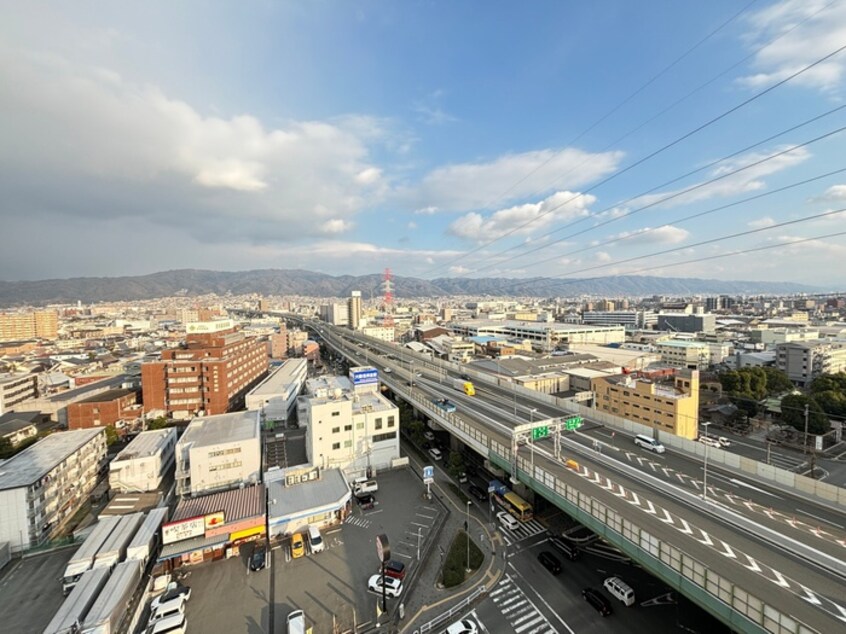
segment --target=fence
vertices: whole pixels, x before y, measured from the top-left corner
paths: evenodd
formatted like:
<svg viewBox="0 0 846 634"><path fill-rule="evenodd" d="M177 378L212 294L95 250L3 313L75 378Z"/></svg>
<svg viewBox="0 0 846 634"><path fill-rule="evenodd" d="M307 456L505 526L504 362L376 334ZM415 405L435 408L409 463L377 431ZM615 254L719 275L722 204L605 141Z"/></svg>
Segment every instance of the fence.
<svg viewBox="0 0 846 634"><path fill-rule="evenodd" d="M414 634L424 634L431 631L434 628L453 618L457 614L461 612L487 591L485 585L482 585L464 599L458 604L435 618L423 624L416 630L414 630Z"/></svg>

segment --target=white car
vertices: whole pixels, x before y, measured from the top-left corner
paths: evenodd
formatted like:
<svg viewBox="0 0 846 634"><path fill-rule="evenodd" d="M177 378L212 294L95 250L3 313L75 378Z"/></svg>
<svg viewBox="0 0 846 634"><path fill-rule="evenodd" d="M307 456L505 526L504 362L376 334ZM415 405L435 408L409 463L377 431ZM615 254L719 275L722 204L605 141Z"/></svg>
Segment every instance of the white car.
<svg viewBox="0 0 846 634"><path fill-rule="evenodd" d="M157 611L160 604L161 605L181 597L184 602L191 598L191 588L187 586L178 585L180 586L169 587L166 592L154 599L151 604L151 613Z"/></svg>
<svg viewBox="0 0 846 634"><path fill-rule="evenodd" d="M721 436L717 439L720 446L725 448L731 446L731 442L728 438Z"/></svg>
<svg viewBox="0 0 846 634"><path fill-rule="evenodd" d="M463 619L450 625L447 629L442 632L442 634L477 634L478 630L478 627L475 621L468 619Z"/></svg>
<svg viewBox="0 0 846 634"><path fill-rule="evenodd" d="M721 448L722 446L716 437L708 436L699 436L698 441L709 446L717 448Z"/></svg>
<svg viewBox="0 0 846 634"><path fill-rule="evenodd" d="M501 526L509 530L514 530L518 528L520 524L517 519L505 511L499 511L496 516Z"/></svg>
<svg viewBox="0 0 846 634"><path fill-rule="evenodd" d="M384 579L384 586L386 594L391 597L398 597L401 593L403 588L401 580L386 575ZM369 590L381 595L383 590L382 583L382 574L375 574L368 579L368 588Z"/></svg>

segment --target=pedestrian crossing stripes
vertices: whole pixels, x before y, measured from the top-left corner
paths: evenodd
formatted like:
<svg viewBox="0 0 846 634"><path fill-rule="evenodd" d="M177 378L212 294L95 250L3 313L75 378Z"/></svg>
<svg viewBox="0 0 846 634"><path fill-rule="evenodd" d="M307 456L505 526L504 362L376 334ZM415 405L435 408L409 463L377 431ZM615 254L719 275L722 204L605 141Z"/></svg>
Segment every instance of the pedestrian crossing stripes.
<svg viewBox="0 0 846 634"><path fill-rule="evenodd" d="M490 593L490 597L494 603L512 627L515 634L558 634L556 630L534 604L514 582L507 573L500 582Z"/></svg>
<svg viewBox="0 0 846 634"><path fill-rule="evenodd" d="M518 527L512 530L501 527L504 539L509 545L531 537L538 534L545 533L547 529L538 521L533 519L527 522L520 523Z"/></svg>
<svg viewBox="0 0 846 634"><path fill-rule="evenodd" d="M344 523L353 525L358 526L362 528L368 528L372 522L370 520L364 517L356 515L349 515L344 521Z"/></svg>

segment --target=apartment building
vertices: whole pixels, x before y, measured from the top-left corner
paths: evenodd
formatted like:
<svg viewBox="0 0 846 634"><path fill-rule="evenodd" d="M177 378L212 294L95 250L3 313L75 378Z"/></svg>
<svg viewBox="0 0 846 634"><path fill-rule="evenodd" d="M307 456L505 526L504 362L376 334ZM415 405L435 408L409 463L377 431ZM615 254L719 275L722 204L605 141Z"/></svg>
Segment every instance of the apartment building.
<svg viewBox="0 0 846 634"><path fill-rule="evenodd" d="M34 338L53 339L58 338L58 313L55 309L22 313L0 313L0 341L21 341Z"/></svg>
<svg viewBox="0 0 846 634"><path fill-rule="evenodd" d="M828 342L794 342L781 344L776 347L776 367L786 373L789 379L800 386L807 386L813 379L822 374L835 373L846 370L846 341L835 341Z"/></svg>
<svg viewBox="0 0 846 634"><path fill-rule="evenodd" d="M365 474L371 471L390 467L393 460L399 457L399 430L400 420L398 407L379 394L378 370L371 367L350 368L350 377L321 377L307 381L308 395L298 398L299 423L307 425L306 444L307 455L313 466L323 469L338 468L352 476Z"/></svg>
<svg viewBox="0 0 846 634"><path fill-rule="evenodd" d="M668 340L655 343L656 352L660 355L663 362L673 367L704 370L708 368L711 363L711 350L708 343L688 340Z"/></svg>
<svg viewBox="0 0 846 634"><path fill-rule="evenodd" d="M390 342L395 341L396 335L396 329L391 326L366 326L361 328L361 332L366 335L383 341Z"/></svg>
<svg viewBox="0 0 846 634"><path fill-rule="evenodd" d="M125 493L155 491L160 487L164 478L173 470L177 437L175 428L158 429L140 433L109 463L109 482L111 490Z"/></svg>
<svg viewBox="0 0 846 634"><path fill-rule="evenodd" d="M343 303L332 303L321 305L320 310L320 319L325 322L337 326L347 326L349 322L349 308L347 302Z"/></svg>
<svg viewBox="0 0 846 634"><path fill-rule="evenodd" d="M19 404L30 399L36 398L38 394L38 380L36 375L32 374L0 374L0 415L12 410Z"/></svg>
<svg viewBox="0 0 846 634"><path fill-rule="evenodd" d="M258 411L246 411L234 413L194 418L176 445L176 480L177 494L183 497L257 484L261 482L261 455L260 416Z"/></svg>
<svg viewBox="0 0 846 634"><path fill-rule="evenodd" d="M352 291L349 299L348 300L348 324L351 329L356 330L360 328L362 315L361 292L359 291Z"/></svg>
<svg viewBox="0 0 846 634"><path fill-rule="evenodd" d="M122 427L124 421L134 420L142 415L142 408L137 403L138 395L136 391L122 388L118 388L105 391L67 405L67 423L69 429L81 429L110 426Z"/></svg>
<svg viewBox="0 0 846 634"><path fill-rule="evenodd" d="M106 462L106 439L104 430L91 429L51 434L0 465L0 543L9 542L13 551L19 551L40 545L55 535L88 498L97 483L98 475Z"/></svg>
<svg viewBox="0 0 846 634"><path fill-rule="evenodd" d="M286 329L283 327L279 333L273 334L269 336L270 352L271 359L286 359L288 356L288 338Z"/></svg>
<svg viewBox="0 0 846 634"><path fill-rule="evenodd" d="M590 382L595 395L595 405L596 409L666 432L694 440L698 435L699 376L698 370L679 370L670 381L658 381L627 375L595 378Z"/></svg>
<svg viewBox="0 0 846 634"><path fill-rule="evenodd" d="M174 418L184 419L197 415L218 415L242 406L245 394L266 375L268 367L266 345L259 341L246 339L230 319L210 322L188 324L186 342L182 347L163 351L161 361L142 364L143 405L146 412L161 411Z"/></svg>

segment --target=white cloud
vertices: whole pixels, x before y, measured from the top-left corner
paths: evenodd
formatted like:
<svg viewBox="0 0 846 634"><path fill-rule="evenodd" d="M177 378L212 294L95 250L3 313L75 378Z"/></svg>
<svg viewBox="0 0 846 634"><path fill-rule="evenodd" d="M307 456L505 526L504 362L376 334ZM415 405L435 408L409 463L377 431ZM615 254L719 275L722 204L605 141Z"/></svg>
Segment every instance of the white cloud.
<svg viewBox="0 0 846 634"><path fill-rule="evenodd" d="M574 188L590 183L614 171L622 157L622 152L588 153L572 147L559 151L548 149L517 154L508 154L487 162L455 164L435 169L427 174L419 185L409 186L398 189L397 196L405 203L419 210L434 207L446 211L463 211L495 207L508 201L546 193L558 186Z"/></svg>
<svg viewBox="0 0 846 634"><path fill-rule="evenodd" d="M625 240L628 244L677 244L683 241L689 237L690 233L686 230L670 225L665 225L655 228L643 228L633 231L623 232L612 237L612 240L617 241Z"/></svg>
<svg viewBox="0 0 846 634"><path fill-rule="evenodd" d="M352 228L352 223L346 221L342 219L331 219L321 224L320 232L326 234L336 234L348 231Z"/></svg>
<svg viewBox="0 0 846 634"><path fill-rule="evenodd" d="M777 223L774 219L768 216L760 218L751 220L746 224L751 228L755 229L759 228L763 228L772 226Z"/></svg>
<svg viewBox="0 0 846 634"><path fill-rule="evenodd" d="M418 215L432 215L436 214L439 210L436 206L428 206L418 209L413 212Z"/></svg>
<svg viewBox="0 0 846 634"><path fill-rule="evenodd" d="M830 0L782 0L753 13L747 18L750 30L745 37L750 48L757 48L780 34L785 34L781 38L755 54L753 65L757 72L741 78L742 83L752 88L764 87L787 77L840 47L846 40L846 4L838 2L820 11ZM795 82L810 87L827 91L832 91L840 86L846 73L846 58L841 54L823 62L796 78ZM788 32L792 27L807 19L805 23L792 31Z"/></svg>
<svg viewBox="0 0 846 634"><path fill-rule="evenodd" d="M582 195L568 191L559 191L538 203L528 203L497 211L487 217L477 212L468 213L451 223L448 229L449 234L469 240L486 241L501 237L511 232L515 235L528 235L562 222L589 215L588 207L594 203L596 199L593 195Z"/></svg>
<svg viewBox="0 0 846 634"><path fill-rule="evenodd" d="M608 253L603 251L599 251L595 253L595 258L598 263L608 263L613 261L613 257Z"/></svg>
<svg viewBox="0 0 846 634"><path fill-rule="evenodd" d="M846 201L846 185L835 185L828 188L823 194L818 197L812 198L810 202L821 202L834 201L832 202Z"/></svg>
<svg viewBox="0 0 846 634"><path fill-rule="evenodd" d="M456 265L449 268L450 273L454 275L458 275L465 274L471 272L471 269L458 265Z"/></svg>
<svg viewBox="0 0 846 634"><path fill-rule="evenodd" d="M380 180L382 173L380 169L374 167L370 167L360 172L355 178L356 182L365 185L372 185Z"/></svg>
<svg viewBox="0 0 846 634"><path fill-rule="evenodd" d="M411 221L407 224L407 228L410 230L413 230L418 228L417 222Z"/></svg>

